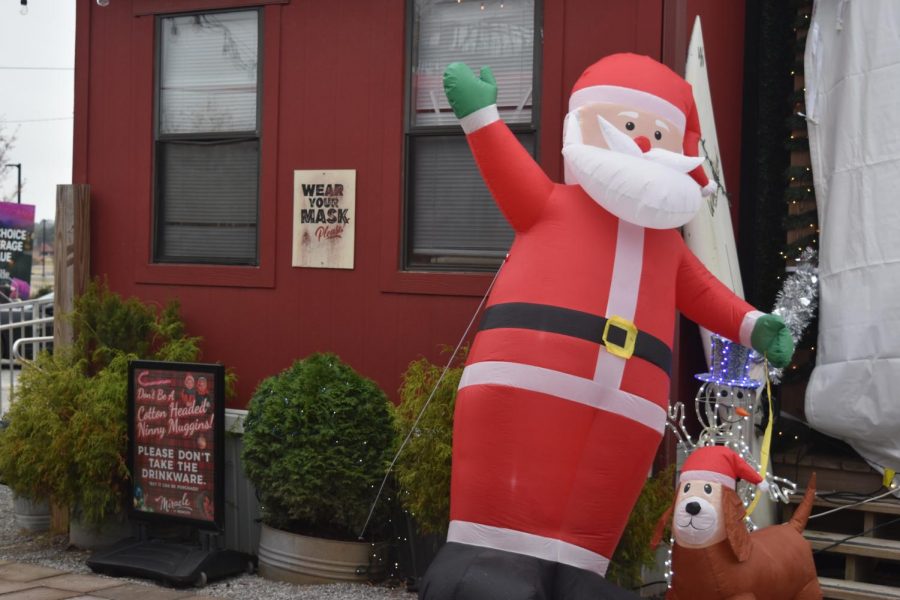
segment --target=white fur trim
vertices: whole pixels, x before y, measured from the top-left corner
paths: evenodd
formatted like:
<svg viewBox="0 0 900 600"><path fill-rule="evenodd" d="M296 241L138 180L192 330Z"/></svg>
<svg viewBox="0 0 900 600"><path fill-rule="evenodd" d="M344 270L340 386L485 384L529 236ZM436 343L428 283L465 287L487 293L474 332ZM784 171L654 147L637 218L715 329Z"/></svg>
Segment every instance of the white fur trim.
<svg viewBox="0 0 900 600"><path fill-rule="evenodd" d="M679 478L679 484L684 482L693 481L715 482L726 486L733 490L736 486L735 479L724 474L715 471L699 470L691 470L682 472Z"/></svg>
<svg viewBox="0 0 900 600"><path fill-rule="evenodd" d="M758 319L766 313L755 310L747 313L743 318L740 328L740 337L739 341L744 347L752 348L751 342L751 338L754 327Z"/></svg>
<svg viewBox="0 0 900 600"><path fill-rule="evenodd" d="M770 485L766 480L762 480L757 486L758 490L763 493L768 492Z"/></svg>
<svg viewBox="0 0 900 600"><path fill-rule="evenodd" d="M568 565L604 576L609 564L608 558L579 546L560 540L515 530L497 527L472 522L453 520L449 525L447 541L495 549L534 557Z"/></svg>
<svg viewBox="0 0 900 600"><path fill-rule="evenodd" d="M675 125L681 133L685 131L686 117L683 112L674 105L664 99L646 92L620 86L598 85L580 89L572 94L569 101L569 112L588 104L597 103L619 104L633 107L638 110L653 113L667 120Z"/></svg>
<svg viewBox="0 0 900 600"><path fill-rule="evenodd" d="M476 385L498 385L537 392L593 407L597 409L616 414L641 424L655 431L660 435L664 432L667 415L666 410L650 401L630 393L603 385L588 379L540 367L518 363L495 361L485 361L471 364L465 367L458 389Z"/></svg>
<svg viewBox="0 0 900 600"><path fill-rule="evenodd" d="M715 193L719 186L714 180L710 180L707 184L701 188L701 193L703 197L707 197Z"/></svg>
<svg viewBox="0 0 900 600"><path fill-rule="evenodd" d="M496 103L482 108L460 119L460 123L464 131L468 135L500 119Z"/></svg>

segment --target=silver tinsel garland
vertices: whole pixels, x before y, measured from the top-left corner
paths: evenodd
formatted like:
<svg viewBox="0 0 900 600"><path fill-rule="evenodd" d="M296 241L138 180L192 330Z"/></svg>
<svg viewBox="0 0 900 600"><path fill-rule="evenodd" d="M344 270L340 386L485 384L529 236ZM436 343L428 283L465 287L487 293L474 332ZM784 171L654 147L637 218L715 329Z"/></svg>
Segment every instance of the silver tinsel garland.
<svg viewBox="0 0 900 600"><path fill-rule="evenodd" d="M817 253L815 249L807 247L797 260L797 265L786 279L782 288L778 293L772 314L780 316L784 321L791 333L795 346L798 344L804 332L814 318L817 307L818 287L817 262ZM773 384L781 383L782 369L770 367L769 375Z"/></svg>

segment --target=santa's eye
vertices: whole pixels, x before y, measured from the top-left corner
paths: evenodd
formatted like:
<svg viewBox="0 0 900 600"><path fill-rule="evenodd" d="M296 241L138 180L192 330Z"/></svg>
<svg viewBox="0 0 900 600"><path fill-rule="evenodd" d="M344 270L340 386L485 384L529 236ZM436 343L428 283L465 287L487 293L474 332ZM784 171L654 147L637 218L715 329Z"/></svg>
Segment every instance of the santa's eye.
<svg viewBox="0 0 900 600"><path fill-rule="evenodd" d="M626 129L630 131L635 129L635 124L632 122L630 121L625 124Z"/></svg>
<svg viewBox="0 0 900 600"><path fill-rule="evenodd" d="M685 493L687 493L690 489L691 486L690 483L686 483L683 489L684 494Z"/></svg>
<svg viewBox="0 0 900 600"><path fill-rule="evenodd" d="M655 130L654 136L656 140L661 140L662 136L662 135L661 131L657 130L656 132Z"/></svg>
<svg viewBox="0 0 900 600"><path fill-rule="evenodd" d="M711 494L712 490L712 486L709 484L705 484L704 486L704 490L706 494Z"/></svg>

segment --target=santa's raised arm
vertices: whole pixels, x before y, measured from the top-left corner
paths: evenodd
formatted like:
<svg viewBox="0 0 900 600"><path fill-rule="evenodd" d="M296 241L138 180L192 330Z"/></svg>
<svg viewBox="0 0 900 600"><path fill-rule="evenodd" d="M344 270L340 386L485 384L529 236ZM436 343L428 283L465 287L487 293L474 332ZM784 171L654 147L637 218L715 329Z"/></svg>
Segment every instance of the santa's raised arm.
<svg viewBox="0 0 900 600"><path fill-rule="evenodd" d="M458 582L471 569L500 564L486 580L502 589L542 589L546 597L577 598L557 595L546 585L578 585L592 598L622 597L602 579L665 429L676 308L704 327L765 354L775 366L787 365L794 349L790 334L779 318L755 310L712 276L688 249L676 228L688 222L701 206L703 190L713 190L696 156L700 130L690 86L670 69L647 57L620 53L589 66L574 87L564 128L565 184L552 183L499 118L496 103L496 83L487 67L478 76L460 62L447 67L444 82L448 99L463 126L477 164L498 205L517 233L495 284L460 383L455 412L449 542L427 574L422 598L495 598L475 581ZM522 571L541 574L522 588Z"/></svg>

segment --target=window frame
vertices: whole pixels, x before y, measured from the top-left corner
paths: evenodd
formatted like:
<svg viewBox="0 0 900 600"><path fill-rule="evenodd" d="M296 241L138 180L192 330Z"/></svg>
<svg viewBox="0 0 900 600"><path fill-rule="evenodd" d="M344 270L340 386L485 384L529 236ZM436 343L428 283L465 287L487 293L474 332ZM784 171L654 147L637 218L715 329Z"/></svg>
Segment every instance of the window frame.
<svg viewBox="0 0 900 600"><path fill-rule="evenodd" d="M413 74L415 37L417 33L416 22L415 0L406 0L406 30L404 44L404 85L402 171L402 205L399 252L399 270L405 273L436 273L482 275L494 273L502 264L480 268L453 264L445 266L411 264L410 257L412 218L415 205L412 191L414 154L411 149L415 137L462 137L466 135L459 124L416 126L412 124L414 112ZM541 134L541 118L543 69L542 58L543 24L544 20L543 0L534 0L534 19L532 53L532 103L530 123L515 123L507 125L517 138L521 135L533 135L534 145L533 156L536 162L540 162Z"/></svg>
<svg viewBox="0 0 900 600"><path fill-rule="evenodd" d="M277 193L277 164L280 85L282 10L287 0L145 0L139 12L136 4L131 40L134 60L131 72L133 104L132 139L145 141L134 147L135 157L134 166L139 196L135 206L135 245L124 250L132 254L134 281L140 284L153 284L208 287L275 288ZM192 263L154 263L152 254L155 189L155 137L156 105L155 101L157 54L156 17L163 16L253 7L261 8L262 32L259 69L262 79L259 110L261 109L258 198L258 266Z"/></svg>
<svg viewBox="0 0 900 600"><path fill-rule="evenodd" d="M219 10L260 7L270 4L289 4L293 0L132 0L132 14L136 17L140 16L169 14L173 15L188 12L210 12Z"/></svg>
<svg viewBox="0 0 900 600"><path fill-rule="evenodd" d="M261 6L242 6L220 9L187 11L174 14L159 14L154 17L154 37L156 41L154 52L153 140L153 197L151 247L151 260L153 264L231 266L258 267L260 262L260 222L262 150L262 122L264 51L265 16ZM256 159L257 184L256 203L256 232L255 257L253 262L224 261L220 262L212 259L160 260L161 239L165 231L161 227L164 214L161 198L161 192L164 173L160 166L160 156L165 143L215 141L222 143L256 141L258 149ZM235 13L240 12L255 12L257 16L257 57L255 130L190 133L160 133L161 91L161 74L163 46L162 41L163 19L203 15Z"/></svg>

